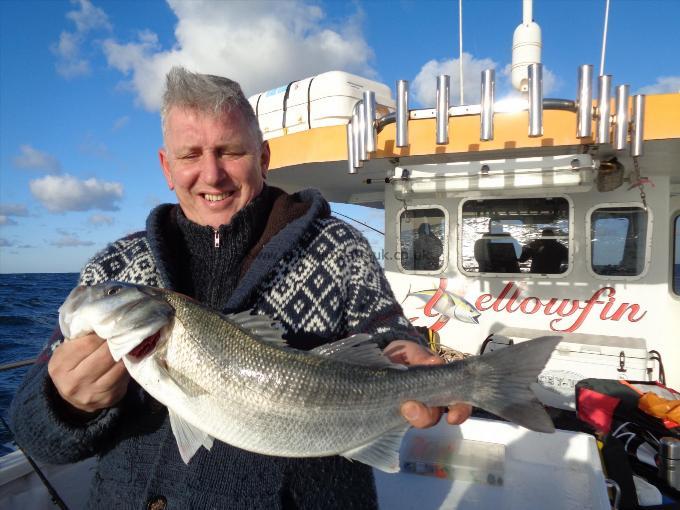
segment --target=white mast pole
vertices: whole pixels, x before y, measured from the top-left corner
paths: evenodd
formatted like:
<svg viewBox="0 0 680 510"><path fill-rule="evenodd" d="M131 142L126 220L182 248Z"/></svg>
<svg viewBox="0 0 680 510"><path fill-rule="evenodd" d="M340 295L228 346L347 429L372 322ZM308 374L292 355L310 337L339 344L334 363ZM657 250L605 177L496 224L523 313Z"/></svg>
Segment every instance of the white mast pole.
<svg viewBox="0 0 680 510"><path fill-rule="evenodd" d="M465 104L464 101L464 86L463 63L463 43L462 20L462 0L459 0L459 78L460 100L461 105Z"/></svg>
<svg viewBox="0 0 680 510"><path fill-rule="evenodd" d="M602 45L601 58L600 65L599 76L604 76L604 67L605 61L606 47L608 27L608 22L609 12L610 0L606 0L605 16L604 25Z"/></svg>

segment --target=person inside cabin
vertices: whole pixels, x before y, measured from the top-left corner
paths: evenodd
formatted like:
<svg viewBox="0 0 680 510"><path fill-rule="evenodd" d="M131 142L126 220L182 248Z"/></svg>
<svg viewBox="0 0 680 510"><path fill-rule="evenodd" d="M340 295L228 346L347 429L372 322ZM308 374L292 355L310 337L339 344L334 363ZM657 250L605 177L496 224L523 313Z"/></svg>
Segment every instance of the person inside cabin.
<svg viewBox="0 0 680 510"><path fill-rule="evenodd" d="M503 231L503 225L492 219L489 222L488 232L484 233L481 238L477 239L474 246L474 255L479 267L479 272L506 273L516 273L520 272L518 260L518 256L520 252L520 243L508 233Z"/></svg>
<svg viewBox="0 0 680 510"><path fill-rule="evenodd" d="M534 240L522 248L522 252L519 258L520 263L531 259L530 273L542 274L557 274L563 272L562 265L566 263L568 258L568 248L554 238L556 232L551 228L546 228L542 230L542 237Z"/></svg>
<svg viewBox="0 0 680 510"><path fill-rule="evenodd" d="M174 68L167 75L161 110L163 146L158 152L164 177L179 204L163 204L150 211L145 230L114 241L84 266L78 283L88 285L114 280L167 288L192 296L210 308L227 313L249 310L280 321L290 346L306 350L357 333L369 333L392 361L411 365L444 363L425 347L423 339L404 316L366 239L355 228L332 216L329 205L317 190L307 189L291 195L266 183L270 152L252 108L237 83L225 78ZM105 341L94 334L64 341L58 330L17 391L9 413L17 443L37 459L52 463L71 463L96 455L98 460L89 495L89 508L173 508L286 509L377 508L376 493L371 467L337 456L318 458L281 458L256 454L216 441L211 450L200 449L187 465L182 461L170 426L167 410L131 380L122 362L114 363ZM416 427L431 426L439 420L442 410L407 401L400 408L406 420ZM448 408L448 423L460 423L470 416L471 406L457 403Z"/></svg>
<svg viewBox="0 0 680 510"><path fill-rule="evenodd" d="M413 266L414 270L431 271L439 269L442 266L440 260L443 253L443 247L442 242L433 232L429 223L426 221L419 225L416 237L414 241L413 250L414 257Z"/></svg>

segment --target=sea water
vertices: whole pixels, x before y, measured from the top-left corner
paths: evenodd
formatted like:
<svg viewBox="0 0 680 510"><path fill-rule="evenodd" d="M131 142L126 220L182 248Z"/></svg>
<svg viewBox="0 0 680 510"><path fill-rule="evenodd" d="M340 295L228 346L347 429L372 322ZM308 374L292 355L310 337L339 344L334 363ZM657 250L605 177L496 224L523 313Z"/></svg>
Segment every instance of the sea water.
<svg viewBox="0 0 680 510"><path fill-rule="evenodd" d="M45 346L57 325L58 317L58 308L63 302L70 291L77 283L78 273L24 273L22 274L0 274L0 365L12 362L36 357ZM29 367L0 372L0 414L7 421L8 408L15 392ZM12 449L11 436L0 421L0 456Z"/></svg>

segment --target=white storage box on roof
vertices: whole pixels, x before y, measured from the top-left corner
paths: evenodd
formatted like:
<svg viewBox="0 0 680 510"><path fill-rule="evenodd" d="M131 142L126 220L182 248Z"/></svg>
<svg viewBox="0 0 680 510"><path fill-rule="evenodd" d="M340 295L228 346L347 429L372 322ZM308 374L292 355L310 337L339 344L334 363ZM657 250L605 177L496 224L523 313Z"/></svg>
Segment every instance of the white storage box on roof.
<svg viewBox="0 0 680 510"><path fill-rule="evenodd" d="M562 333L520 328L503 328L492 336L485 353L506 346L509 339L517 343L541 336L562 336L562 340L558 345L539 377L539 384L535 385L534 391L539 399L545 404L567 410L575 410L575 386L578 381L589 378L618 379L645 381L651 380L651 367L645 339L573 333Z"/></svg>
<svg viewBox="0 0 680 510"><path fill-rule="evenodd" d="M293 82L288 85L251 96L249 100L255 111L265 139L272 138L317 127L347 124L357 101L361 99L365 90L375 91L377 118L381 117L393 111L395 104L389 87L384 84L339 71L332 71L298 81Z"/></svg>

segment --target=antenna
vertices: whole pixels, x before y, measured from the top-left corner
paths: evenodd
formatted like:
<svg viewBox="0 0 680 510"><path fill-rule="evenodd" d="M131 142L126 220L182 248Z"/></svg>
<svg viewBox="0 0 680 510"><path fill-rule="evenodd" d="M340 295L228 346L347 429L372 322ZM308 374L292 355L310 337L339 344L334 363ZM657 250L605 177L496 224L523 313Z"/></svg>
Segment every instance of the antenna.
<svg viewBox="0 0 680 510"><path fill-rule="evenodd" d="M533 5L532 0L523 0L523 21L515 30L513 35L512 58L511 77L514 88L521 92L528 92L529 87L528 80L528 68L530 64L541 63L541 55L542 43L541 30L538 24L533 21L532 9Z"/></svg>
<svg viewBox="0 0 680 510"><path fill-rule="evenodd" d="M463 105L465 104L464 99L464 86L463 63L463 48L462 15L462 0L459 0L459 77L460 99L460 104Z"/></svg>
<svg viewBox="0 0 680 510"><path fill-rule="evenodd" d="M605 16L604 23L603 35L601 56L599 76L604 76L604 69L606 50L606 46L608 27L609 8L610 4L610 0L606 0Z"/></svg>

